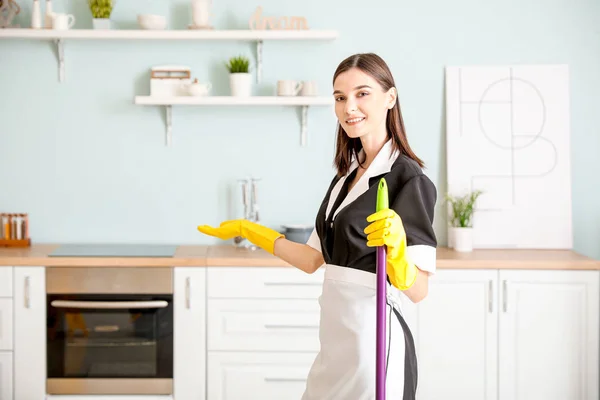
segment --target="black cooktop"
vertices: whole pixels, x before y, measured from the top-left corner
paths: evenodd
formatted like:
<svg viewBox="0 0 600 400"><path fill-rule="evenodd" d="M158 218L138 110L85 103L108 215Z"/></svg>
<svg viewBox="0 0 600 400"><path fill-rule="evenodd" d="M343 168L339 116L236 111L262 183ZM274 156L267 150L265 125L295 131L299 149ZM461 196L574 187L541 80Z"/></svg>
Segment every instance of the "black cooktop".
<svg viewBox="0 0 600 400"><path fill-rule="evenodd" d="M59 247L49 254L49 257L173 257L177 249L177 245L134 244L66 244Z"/></svg>

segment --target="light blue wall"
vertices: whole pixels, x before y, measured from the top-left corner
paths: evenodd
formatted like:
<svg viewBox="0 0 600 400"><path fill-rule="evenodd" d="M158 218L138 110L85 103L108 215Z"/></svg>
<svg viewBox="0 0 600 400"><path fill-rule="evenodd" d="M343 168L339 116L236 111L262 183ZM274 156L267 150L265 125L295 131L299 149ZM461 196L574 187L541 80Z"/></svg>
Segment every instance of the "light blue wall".
<svg viewBox="0 0 600 400"><path fill-rule="evenodd" d="M224 42L67 41L65 50L67 82L58 84L56 56L50 43L31 41L1 41L0 46L0 184L0 210L30 213L32 238L37 242L83 242L112 241L210 244L219 242L196 232L195 226L202 223L215 224L226 218L239 217L237 179L250 174L263 178L258 191L263 222L275 228L284 223L311 223L332 176L335 122L331 108L317 108L309 110L309 145L299 147L299 112L292 108L174 108L173 148L164 147L164 119L161 108L134 106L133 96L149 92L149 67L162 64L189 64L195 77L213 82L215 94L228 94L228 77L222 66L226 58L241 53L254 56L254 46L248 43ZM444 65L472 64L569 63L571 72L572 164L573 215L575 251L600 259L600 156L598 97L600 83L600 4L596 0L412 1L292 1L265 0L258 3L235 0L214 0L214 24L217 29L244 29L257 4L269 15L305 15L312 29L339 29L340 39L330 42L264 42L264 82L255 88L259 94L272 93L277 79L316 79L323 94L330 94L332 74L339 61L352 52L376 51L387 60L395 75L411 144L429 166L428 173L442 195L445 191ZM133 26L137 12L168 14L172 29L182 29L189 23L188 0L119 0L113 19L123 27ZM75 12L78 28L91 28L91 19L84 0L55 0L55 10ZM446 244L446 219L439 204L435 223L441 245ZM24 9L16 22L28 25L31 1L19 0Z"/></svg>

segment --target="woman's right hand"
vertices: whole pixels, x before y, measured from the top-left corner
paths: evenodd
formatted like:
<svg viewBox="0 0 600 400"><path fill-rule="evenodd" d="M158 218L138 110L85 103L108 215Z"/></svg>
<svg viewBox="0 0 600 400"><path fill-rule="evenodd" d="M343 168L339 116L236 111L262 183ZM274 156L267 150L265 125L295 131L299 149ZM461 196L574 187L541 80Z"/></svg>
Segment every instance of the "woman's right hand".
<svg viewBox="0 0 600 400"><path fill-rule="evenodd" d="M272 254L274 253L274 243L278 238L285 237L283 234L259 224L243 219L223 221L217 229L207 225L203 225L196 227L199 231L205 234L225 240L231 239L237 236L242 236L257 246Z"/></svg>

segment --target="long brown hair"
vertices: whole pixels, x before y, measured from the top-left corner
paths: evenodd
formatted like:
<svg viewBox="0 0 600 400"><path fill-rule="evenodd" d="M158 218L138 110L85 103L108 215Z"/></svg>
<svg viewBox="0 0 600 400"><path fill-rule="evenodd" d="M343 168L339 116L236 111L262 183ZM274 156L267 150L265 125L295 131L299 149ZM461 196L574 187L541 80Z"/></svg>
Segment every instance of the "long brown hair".
<svg viewBox="0 0 600 400"><path fill-rule="evenodd" d="M388 66L382 58L373 53L359 53L348 57L340 63L335 72L333 78L333 84L340 74L353 68L357 68L375 79L385 92L396 85L391 72ZM392 143L393 149L417 162L420 167L424 166L423 161L415 155L408 142L398 98L397 98L394 106L388 113L386 119L387 137L393 139ZM343 176L348 173L353 156L355 156L361 167L364 160L358 160L358 153L362 148L362 144L359 138L350 138L338 122L336 146L336 153L334 161L334 165L337 169L338 175Z"/></svg>

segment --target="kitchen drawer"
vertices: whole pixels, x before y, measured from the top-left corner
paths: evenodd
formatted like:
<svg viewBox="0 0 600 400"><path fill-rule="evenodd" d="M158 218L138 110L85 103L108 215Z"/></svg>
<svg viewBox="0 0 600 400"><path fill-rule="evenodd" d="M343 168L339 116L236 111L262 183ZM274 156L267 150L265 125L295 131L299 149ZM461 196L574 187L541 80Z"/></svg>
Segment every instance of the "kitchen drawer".
<svg viewBox="0 0 600 400"><path fill-rule="evenodd" d="M207 362L207 399L214 400L247 400L251 399L270 400L287 400L300 399L305 389L306 381L311 366L317 353L213 353L209 352Z"/></svg>
<svg viewBox="0 0 600 400"><path fill-rule="evenodd" d="M319 305L317 300L260 300L256 299L234 300L221 300L209 299L207 303L207 350L244 351L306 351L317 352L319 348Z"/></svg>
<svg viewBox="0 0 600 400"><path fill-rule="evenodd" d="M0 351L13 350L13 300L8 298L0 298Z"/></svg>
<svg viewBox="0 0 600 400"><path fill-rule="evenodd" d="M13 352L0 351L0 400L13 400Z"/></svg>
<svg viewBox="0 0 600 400"><path fill-rule="evenodd" d="M209 267L207 271L207 298L263 298L316 299L320 296L322 287L324 270L322 268L313 274L308 274L292 267Z"/></svg>
<svg viewBox="0 0 600 400"><path fill-rule="evenodd" d="M13 297L13 292L12 288L13 286L13 267L9 267L1 266L0 269L0 297Z"/></svg>

